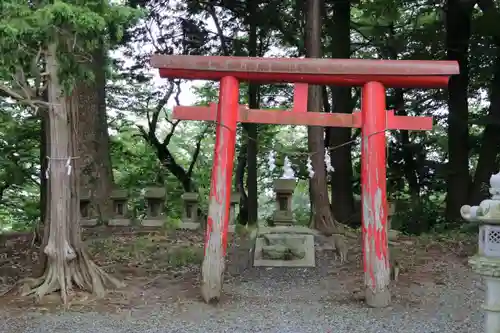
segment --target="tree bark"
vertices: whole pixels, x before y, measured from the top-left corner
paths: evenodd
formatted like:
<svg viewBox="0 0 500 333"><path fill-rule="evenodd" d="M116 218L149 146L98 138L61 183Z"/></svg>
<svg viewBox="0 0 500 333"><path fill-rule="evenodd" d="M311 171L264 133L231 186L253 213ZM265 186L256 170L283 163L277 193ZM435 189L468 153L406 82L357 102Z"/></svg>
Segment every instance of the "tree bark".
<svg viewBox="0 0 500 333"><path fill-rule="evenodd" d="M311 157L312 165L315 172L314 176L310 181L313 206L313 226L321 232L328 235L336 232L336 227L330 207L327 188L326 173L324 162L324 152L325 148L323 135L324 133L324 128L319 126L310 126L308 129L308 146ZM305 43L306 47L306 57L311 58L317 58L321 57L321 16L321 12L323 5L323 0L307 0L307 17ZM323 106L322 99L322 90L321 86L310 85L308 95L308 110L311 112L320 112Z"/></svg>
<svg viewBox="0 0 500 333"><path fill-rule="evenodd" d="M258 135L258 125L254 123L242 124L247 136L247 204L248 214L247 221L249 225L254 225L257 223L258 213L257 173ZM248 0L249 36L248 49L250 57L257 57L257 12L258 0ZM254 83L249 83L248 93L249 109L259 109L259 85Z"/></svg>
<svg viewBox="0 0 500 333"><path fill-rule="evenodd" d="M489 189L489 177L499 169L496 162L500 147L500 135L497 134L500 132L500 36L494 26L493 31L493 39L496 46L496 56L493 68L493 75L490 86L490 103L488 115L488 121L482 134L479 152L479 157L474 176L474 180L470 190L468 203L476 205L489 196L488 187ZM489 0L480 0L479 7L490 20L496 22L496 27L500 26L497 20L500 16L494 2Z"/></svg>
<svg viewBox="0 0 500 333"><path fill-rule="evenodd" d="M448 90L448 106L449 110L448 119L448 170L446 208L446 220L451 223L461 221L460 207L467 203L470 180L468 162L469 143L468 122L468 97L469 71L468 52L471 33L471 21L473 6L460 0L448 0L446 6L446 39L447 59L458 61L460 69L460 74L451 77Z"/></svg>
<svg viewBox="0 0 500 333"><path fill-rule="evenodd" d="M352 180L353 173L352 158L351 153L352 145L344 143L351 141L352 128L327 128L328 138L327 144L330 149L331 163L335 170L330 176L331 198L332 211L336 218L342 223L360 226L360 220L354 220L355 216ZM332 58L350 58L350 8L351 4L350 0L334 1L333 12L333 22L330 34L332 38L331 49ZM332 95L332 112L339 113L352 113L353 107L350 87L331 87Z"/></svg>
<svg viewBox="0 0 500 333"><path fill-rule="evenodd" d="M246 225L248 222L248 201L247 196L244 185L245 171L247 163L247 146L246 141L240 148L237 160L237 164L235 174L235 186L236 190L241 194L240 198L239 213L238 220L239 224Z"/></svg>
<svg viewBox="0 0 500 333"><path fill-rule="evenodd" d="M50 209L47 216L48 220L45 229L48 238L44 250L47 260L43 276L33 281L31 288L25 295L33 294L38 298L53 292L60 291L63 303L67 305L70 291L75 287L94 293L101 298L104 294L106 285L117 287L123 285L107 274L90 259L81 240L80 227L78 222L79 214L79 172L75 172L80 161L75 157L78 135L73 129L78 125L78 104L75 96L65 98L58 76L59 68L57 60L57 44L51 44L48 49L46 63L50 78L48 86L48 98L50 105L48 112L50 135L49 165L50 203Z"/></svg>
<svg viewBox="0 0 500 333"><path fill-rule="evenodd" d="M91 67L95 76L94 82L83 82L78 85L74 93L77 97L78 101L79 122L78 133L80 137L79 142L79 150L78 155L81 159L81 172L80 187L91 190L91 202L97 214L100 221L107 221L111 217L112 209L109 198L113 185L113 178L110 153L109 148L109 139L106 110L106 97L105 93L106 77L105 73L106 51L103 47L94 52Z"/></svg>

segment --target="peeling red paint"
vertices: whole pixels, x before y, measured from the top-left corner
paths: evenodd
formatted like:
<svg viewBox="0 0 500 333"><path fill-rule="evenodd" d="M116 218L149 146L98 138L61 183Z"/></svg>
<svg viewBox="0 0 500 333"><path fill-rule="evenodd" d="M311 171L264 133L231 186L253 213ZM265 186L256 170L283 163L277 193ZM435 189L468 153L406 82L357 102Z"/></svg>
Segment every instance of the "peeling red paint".
<svg viewBox="0 0 500 333"><path fill-rule="evenodd" d="M389 60L369 59L339 59L305 58L269 58L247 57L209 56L152 55L151 60L152 67L168 70L195 70L200 76L204 72L218 73L221 77L231 75L236 72L243 72L265 74L272 74L277 79L284 74L294 74L298 76L313 74L330 77L334 75L346 74L356 76L368 75L389 76L393 75L412 76L448 76L459 73L459 67L456 61ZM298 82L292 80L290 82Z"/></svg>
<svg viewBox="0 0 500 333"><path fill-rule="evenodd" d="M233 77L226 77L221 80L217 117L216 136L212 171L206 234L205 239L205 254L202 266L202 294L206 302L219 298L222 290L222 279L225 267L225 258L227 243L227 235L229 216L232 172L234 161L239 92L239 82Z"/></svg>
<svg viewBox="0 0 500 333"><path fill-rule="evenodd" d="M362 156L361 171L362 193L362 216L363 224L365 285L374 295L387 290L390 280L388 261L387 225L386 194L386 144L387 114L385 110L385 87L377 82L370 82L363 87L362 94Z"/></svg>
<svg viewBox="0 0 500 333"><path fill-rule="evenodd" d="M295 106L292 110L260 109L249 109L244 105L239 105L237 122L254 123L276 124L299 125L334 127L339 127L360 128L362 125L361 116L361 112L355 111L351 114L335 113L307 113L296 109ZM215 121L217 114L217 104L214 103L209 106L174 106L173 119L186 120L192 120ZM387 111L387 123L389 129L416 130L432 130L432 117L423 117L395 116L393 110Z"/></svg>
<svg viewBox="0 0 500 333"><path fill-rule="evenodd" d="M380 82L388 87L395 88L442 88L447 86L449 80L449 76L390 75L337 75L284 73L286 74L259 72L216 72L208 70L202 71L193 69L191 70L171 69L159 68L159 75L164 78L173 77L196 80L219 80L226 75L232 75L242 81L247 81L263 83L293 82L323 85L352 86L362 86L368 82Z"/></svg>

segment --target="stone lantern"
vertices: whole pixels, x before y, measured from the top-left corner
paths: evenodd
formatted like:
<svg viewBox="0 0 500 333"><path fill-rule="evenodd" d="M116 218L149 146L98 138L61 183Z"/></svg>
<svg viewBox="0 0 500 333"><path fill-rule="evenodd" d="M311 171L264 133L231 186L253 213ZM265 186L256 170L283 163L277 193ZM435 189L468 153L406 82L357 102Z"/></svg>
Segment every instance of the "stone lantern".
<svg viewBox="0 0 500 333"><path fill-rule="evenodd" d="M119 189L113 189L110 195L110 199L112 203L113 211L113 215L108 224L111 226L126 226L130 225L130 218L128 212L128 202L129 196L127 190Z"/></svg>
<svg viewBox="0 0 500 333"><path fill-rule="evenodd" d="M80 195L80 225L84 227L87 226L97 226L97 217L95 214L95 210L92 204L91 199L91 191L87 188L82 188Z"/></svg>
<svg viewBox="0 0 500 333"><path fill-rule="evenodd" d="M479 223L479 242L478 253L469 259L469 263L473 270L484 278L486 285L486 299L483 308L485 311L485 333L495 333L500 332L500 173L491 176L490 181L490 189L491 199L487 199L482 201L479 206L470 206L466 205L461 207L461 215L466 220Z"/></svg>
<svg viewBox="0 0 500 333"><path fill-rule="evenodd" d="M184 207L182 215L182 222L180 227L183 229L187 229L194 230L200 228L200 223L198 214L199 198L198 193L186 192L181 197L184 203Z"/></svg>
<svg viewBox="0 0 500 333"><path fill-rule="evenodd" d="M274 180L274 190L276 194L276 209L273 216L274 224L272 227L259 225L255 240L255 246L253 256L253 265L267 267L315 267L315 246L313 232L307 227L294 226L292 203L292 197L296 184L295 176L288 157L285 157L285 162L283 168L283 174L281 178Z"/></svg>
<svg viewBox="0 0 500 333"><path fill-rule="evenodd" d="M284 169L283 167L284 172L282 178L274 180L274 190L276 194L276 210L274 211L273 218L274 224L275 226L282 225L289 225L293 224L292 196L296 186L296 181L293 169L291 168L290 161L285 157Z"/></svg>
<svg viewBox="0 0 500 333"><path fill-rule="evenodd" d="M160 227L164 225L165 221L164 210L166 194L166 189L163 187L147 187L144 192L144 196L146 203L146 217L142 220L141 225L148 227Z"/></svg>
<svg viewBox="0 0 500 333"><path fill-rule="evenodd" d="M236 222L235 224L236 214L236 205L238 205L239 204L241 195L237 192L235 192L231 194L230 204L229 219L228 232L235 232L235 228Z"/></svg>

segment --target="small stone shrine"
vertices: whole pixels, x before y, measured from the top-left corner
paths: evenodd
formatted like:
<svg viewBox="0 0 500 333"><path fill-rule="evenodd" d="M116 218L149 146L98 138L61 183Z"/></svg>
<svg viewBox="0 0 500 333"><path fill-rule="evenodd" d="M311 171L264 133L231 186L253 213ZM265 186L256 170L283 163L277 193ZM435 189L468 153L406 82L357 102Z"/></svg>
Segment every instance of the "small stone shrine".
<svg viewBox="0 0 500 333"><path fill-rule="evenodd" d="M163 226L166 220L164 214L164 210L166 195L166 189L163 187L157 186L159 187L149 187L145 188L144 193L144 197L146 204L146 216L141 222L142 225L148 227L159 227Z"/></svg>
<svg viewBox="0 0 500 333"><path fill-rule="evenodd" d="M128 212L128 202L129 196L127 190L119 189L113 189L110 195L110 199L112 203L113 211L113 217L109 220L108 225L113 226L129 226L131 222Z"/></svg>
<svg viewBox="0 0 500 333"><path fill-rule="evenodd" d="M82 188L80 195L80 226L85 227L92 226L96 226L98 221L95 210L92 204L91 199L91 190L87 188Z"/></svg>
<svg viewBox="0 0 500 333"><path fill-rule="evenodd" d="M292 198L296 185L296 180L292 178L293 179L284 178L274 179L274 189L276 196L276 208L273 214L273 223L275 226L284 225L293 225L294 221L293 221Z"/></svg>
<svg viewBox="0 0 500 333"><path fill-rule="evenodd" d="M491 176L490 181L490 189L491 199L487 199L482 201L479 206L473 206L465 205L461 207L460 213L465 220L478 223L479 226L478 253L469 259L469 263L473 270L484 279L486 286L486 300L482 307L485 312L485 317L484 332L489 333L493 333L500 332L500 173Z"/></svg>
<svg viewBox="0 0 500 333"><path fill-rule="evenodd" d="M315 248L313 231L308 228L299 226L293 226L292 195L296 185L295 175L288 158L286 157L283 169L284 171L283 176L279 179L275 180L274 185L277 203L276 210L273 215L273 226L259 226L257 231L254 255L254 266L279 267L315 267Z"/></svg>
<svg viewBox="0 0 500 333"><path fill-rule="evenodd" d="M184 207L182 215L182 221L180 227L182 229L196 230L196 229L200 228L200 223L198 214L199 198L198 193L186 192L181 197L184 203Z"/></svg>
<svg viewBox="0 0 500 333"><path fill-rule="evenodd" d="M240 201L240 193L236 192L235 192L231 194L229 217L228 233L229 232L235 232L236 224L236 205L238 205Z"/></svg>

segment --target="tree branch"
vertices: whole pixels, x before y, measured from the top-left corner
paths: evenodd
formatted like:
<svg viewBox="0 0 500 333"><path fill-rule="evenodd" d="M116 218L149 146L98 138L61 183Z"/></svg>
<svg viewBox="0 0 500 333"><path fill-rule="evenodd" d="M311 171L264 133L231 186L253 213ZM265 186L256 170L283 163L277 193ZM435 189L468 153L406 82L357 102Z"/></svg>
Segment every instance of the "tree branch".
<svg viewBox="0 0 500 333"><path fill-rule="evenodd" d="M225 56L229 56L230 54L229 50L226 44L226 39L223 32L222 26L221 26L216 13L215 8L213 4L207 4L207 10L214 22L221 44L221 48Z"/></svg>
<svg viewBox="0 0 500 333"><path fill-rule="evenodd" d="M187 176L191 178L192 173L194 168L194 166L198 158L199 154L201 150L201 144L210 126L211 125L207 124L201 134L198 136L195 150L193 154L192 160L190 164L187 172Z"/></svg>

